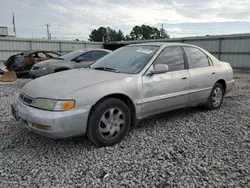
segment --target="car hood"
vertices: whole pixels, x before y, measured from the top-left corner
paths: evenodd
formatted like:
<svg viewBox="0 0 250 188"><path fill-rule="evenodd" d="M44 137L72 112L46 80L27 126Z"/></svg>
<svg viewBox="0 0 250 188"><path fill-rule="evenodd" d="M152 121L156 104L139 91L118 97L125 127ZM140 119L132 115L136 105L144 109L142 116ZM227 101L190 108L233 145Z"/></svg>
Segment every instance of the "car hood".
<svg viewBox="0 0 250 188"><path fill-rule="evenodd" d="M53 74L38 78L29 82L22 88L22 92L27 95L33 98L41 97L48 98L59 99L68 94L76 90L109 81L121 79L128 77L130 75L124 74L98 70L91 69L87 69L81 68L83 69L75 69L63 72Z"/></svg>
<svg viewBox="0 0 250 188"><path fill-rule="evenodd" d="M51 60L46 60L38 63L34 65L37 67L37 66L40 67L53 66L57 66L59 63L61 65L63 63L67 63L70 61L66 60L54 59L49 59Z"/></svg>

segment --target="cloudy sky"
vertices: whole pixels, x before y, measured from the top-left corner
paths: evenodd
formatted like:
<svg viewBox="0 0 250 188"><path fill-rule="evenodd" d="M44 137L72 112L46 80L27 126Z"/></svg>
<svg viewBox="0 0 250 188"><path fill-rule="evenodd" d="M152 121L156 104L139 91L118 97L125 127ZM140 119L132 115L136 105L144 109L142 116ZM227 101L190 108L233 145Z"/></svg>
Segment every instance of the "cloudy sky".
<svg viewBox="0 0 250 188"><path fill-rule="evenodd" d="M114 29L120 29L128 35L134 25L146 24L160 28L162 23L164 27L173 38L189 36L241 33L250 33L250 0L183 0L179 1L167 0L128 0L124 1L118 0L0 0L0 26L7 26L10 35L13 35L12 18L12 13L14 11L17 34L18 37L41 38L46 37L46 28L45 24L50 24L50 31L53 37L60 39L74 39L87 40L91 30L103 26L109 26Z"/></svg>

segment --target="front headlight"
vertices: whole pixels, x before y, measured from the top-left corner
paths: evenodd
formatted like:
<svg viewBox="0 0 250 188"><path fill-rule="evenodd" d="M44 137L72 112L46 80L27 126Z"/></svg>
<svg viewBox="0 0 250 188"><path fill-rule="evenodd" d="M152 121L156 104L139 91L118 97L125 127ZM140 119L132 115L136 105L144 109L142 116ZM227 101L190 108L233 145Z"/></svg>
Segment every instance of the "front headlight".
<svg viewBox="0 0 250 188"><path fill-rule="evenodd" d="M46 110L63 111L72 109L75 105L75 101L73 100L63 100L47 99L41 98L37 98L32 102L32 106L34 106L34 107Z"/></svg>

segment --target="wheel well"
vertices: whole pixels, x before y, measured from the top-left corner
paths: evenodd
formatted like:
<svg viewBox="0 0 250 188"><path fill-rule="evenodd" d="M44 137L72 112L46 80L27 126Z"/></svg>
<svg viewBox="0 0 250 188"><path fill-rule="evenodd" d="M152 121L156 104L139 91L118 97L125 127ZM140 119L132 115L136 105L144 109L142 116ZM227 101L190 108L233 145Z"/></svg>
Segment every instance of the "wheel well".
<svg viewBox="0 0 250 188"><path fill-rule="evenodd" d="M226 84L225 80L221 79L216 82L217 83L221 84L225 92L226 90Z"/></svg>
<svg viewBox="0 0 250 188"><path fill-rule="evenodd" d="M65 71L66 70L70 70L67 68L59 68L54 71L56 72Z"/></svg>
<svg viewBox="0 0 250 188"><path fill-rule="evenodd" d="M124 102L128 107L131 113L131 126L133 126L137 124L136 112L135 107L132 100L127 96L123 94L110 94L112 95L108 95L102 98L98 101L93 106L91 109L90 114L98 104L102 101L108 98L115 98L120 100Z"/></svg>

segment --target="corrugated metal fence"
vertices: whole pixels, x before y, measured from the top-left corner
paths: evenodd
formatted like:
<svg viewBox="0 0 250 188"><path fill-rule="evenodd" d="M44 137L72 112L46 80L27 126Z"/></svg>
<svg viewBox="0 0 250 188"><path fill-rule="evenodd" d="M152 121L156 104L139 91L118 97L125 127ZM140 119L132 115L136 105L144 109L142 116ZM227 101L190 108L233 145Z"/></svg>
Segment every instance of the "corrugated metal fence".
<svg viewBox="0 0 250 188"><path fill-rule="evenodd" d="M7 60L7 58L14 54L29 50L49 50L57 52L61 54L69 52L77 49L96 48L103 48L103 43L97 42L90 42L70 41L62 41L44 40L34 39L14 38L10 38L0 37L0 62L3 61Z"/></svg>
<svg viewBox="0 0 250 188"><path fill-rule="evenodd" d="M221 35L213 36L195 37L191 37L171 39L168 40L164 39L136 41L131 41L117 42L116 45L137 43L146 42L175 42L186 43L196 45L201 47L205 49L211 53L220 60L223 61L229 62L233 68L240 69L250 69L250 34L235 34L233 35Z"/></svg>
<svg viewBox="0 0 250 188"><path fill-rule="evenodd" d="M224 36L217 36L193 38L183 38L182 40L178 40L178 42L181 42L196 45L201 47L207 50L208 51L220 60L223 61L229 62L233 68L242 69L250 69L250 35L226 35Z"/></svg>
<svg viewBox="0 0 250 188"><path fill-rule="evenodd" d="M112 43L105 44L104 47L108 45L118 45L118 46L135 43L150 42L156 41L157 42L178 42L192 44L199 46L205 49L211 53L216 57L222 61L229 62L233 68L242 69L250 69L250 34L236 34L234 35L221 35L215 36L193 37L180 38L165 40L154 40L132 41L124 41ZM17 53L28 50L50 50L55 51L61 53L65 53L76 49L95 48L103 48L103 43L97 42L90 42L58 41L41 40L35 39L8 38L0 37L0 62L6 60L10 56Z"/></svg>

